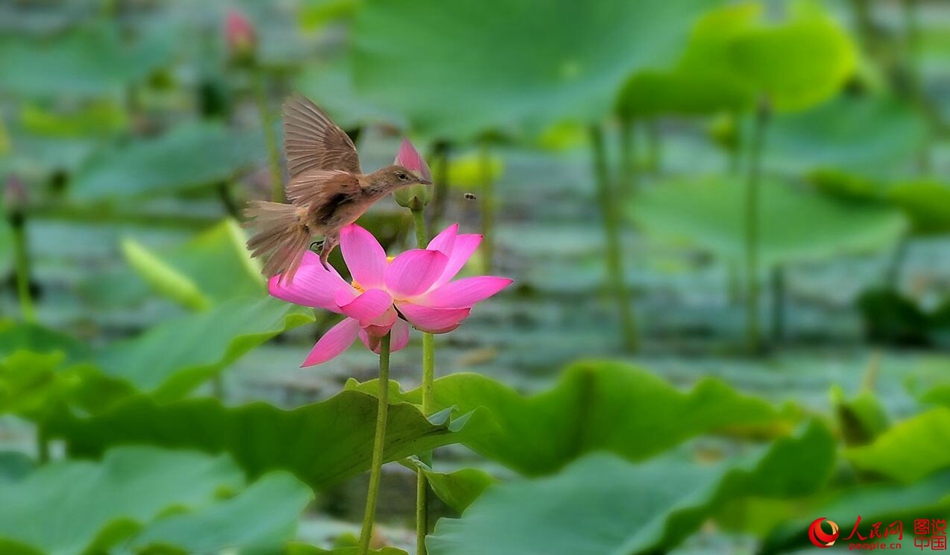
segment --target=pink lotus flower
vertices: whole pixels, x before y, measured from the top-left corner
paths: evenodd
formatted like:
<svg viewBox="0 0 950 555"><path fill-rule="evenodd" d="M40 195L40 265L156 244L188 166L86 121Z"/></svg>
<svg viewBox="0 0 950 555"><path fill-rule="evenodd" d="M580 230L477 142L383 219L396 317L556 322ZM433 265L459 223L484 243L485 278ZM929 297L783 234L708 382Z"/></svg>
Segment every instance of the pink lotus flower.
<svg viewBox="0 0 950 555"><path fill-rule="evenodd" d="M409 326L431 333L446 333L455 329L468 317L474 304L499 292L511 283L510 279L490 276L470 277L452 281L480 244L482 236L473 234L458 234L458 224L452 225L433 238L426 249L413 249L389 259L376 239L366 230L354 224L341 229L340 248L354 281L348 284L334 269L326 269L315 254L307 252L291 283L282 282L279 275L270 279L269 286L270 295L295 304L328 310L348 316L322 336L301 366L309 366L328 361L342 353L359 337L368 348L378 353L380 339L391 331L391 352L405 348L409 339Z"/></svg>

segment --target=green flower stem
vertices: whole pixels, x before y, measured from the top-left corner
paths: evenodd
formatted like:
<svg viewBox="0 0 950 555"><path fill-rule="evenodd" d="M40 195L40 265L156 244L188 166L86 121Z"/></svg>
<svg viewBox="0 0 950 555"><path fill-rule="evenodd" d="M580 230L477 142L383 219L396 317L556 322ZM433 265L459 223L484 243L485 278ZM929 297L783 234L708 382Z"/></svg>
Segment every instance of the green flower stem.
<svg viewBox="0 0 950 555"><path fill-rule="evenodd" d="M638 166L636 161L635 118L623 118L620 123L620 154L621 158L620 163L621 167L620 178L620 191L624 197L629 197L635 193L638 186Z"/></svg>
<svg viewBox="0 0 950 555"><path fill-rule="evenodd" d="M632 352L637 349L636 325L630 302L623 271L619 221L618 200L610 181L603 131L600 126L595 125L590 128L591 145L593 152L594 171L598 190L598 197L603 216L606 245L606 266L608 281L619 311L623 343L626 350Z"/></svg>
<svg viewBox="0 0 950 555"><path fill-rule="evenodd" d="M750 139L748 166L749 171L746 190L744 219L745 235L746 309L746 338L748 350L756 352L762 349L759 315L759 275L760 217L759 194L761 171L761 161L766 129L769 117L769 106L763 101L757 110Z"/></svg>
<svg viewBox="0 0 950 555"><path fill-rule="evenodd" d="M772 319L772 341L777 344L783 340L785 335L785 314L786 278L786 268L782 265L776 265L772 270L771 281L772 297L773 305L771 313Z"/></svg>
<svg viewBox="0 0 950 555"><path fill-rule="evenodd" d="M494 184L491 174L491 161L488 143L484 140L480 146L479 157L479 165L481 174L482 190L481 189L482 231L483 239L482 246L485 265L485 273L490 273L493 265L495 240L494 236L495 218L495 205Z"/></svg>
<svg viewBox="0 0 950 555"><path fill-rule="evenodd" d="M282 173L280 163L280 155L277 138L274 129L274 120L269 110L268 110L264 71L258 67L252 68L253 91L263 128L268 154L271 177L271 201L281 203L285 201Z"/></svg>
<svg viewBox="0 0 950 555"><path fill-rule="evenodd" d="M378 401L377 418L371 470L364 517L361 530L359 546L359 554L364 555L368 553L374 523L383 463L388 409L390 350L391 334L387 333L381 340L380 349L378 391Z"/></svg>
<svg viewBox="0 0 950 555"><path fill-rule="evenodd" d="M24 321L31 323L36 321L35 311L29 286L30 272L30 263L27 245L24 219L22 214L15 214L11 219L15 256L15 273L19 303Z"/></svg>
<svg viewBox="0 0 950 555"><path fill-rule="evenodd" d="M648 140L648 167L653 174L659 174L662 161L662 136L658 119L652 118L647 121L646 127Z"/></svg>
<svg viewBox="0 0 950 555"><path fill-rule="evenodd" d="M434 370L435 362L435 352L434 335L430 333L422 333L423 352L422 401L422 410L424 415L429 416L433 411ZM420 470L417 474L416 523L417 555L426 555L425 539L429 529L428 514L428 502L429 488L426 475ZM412 209L412 213L418 248L425 248L428 242L423 209ZM418 455L421 461L431 467L432 463L432 452L428 451Z"/></svg>

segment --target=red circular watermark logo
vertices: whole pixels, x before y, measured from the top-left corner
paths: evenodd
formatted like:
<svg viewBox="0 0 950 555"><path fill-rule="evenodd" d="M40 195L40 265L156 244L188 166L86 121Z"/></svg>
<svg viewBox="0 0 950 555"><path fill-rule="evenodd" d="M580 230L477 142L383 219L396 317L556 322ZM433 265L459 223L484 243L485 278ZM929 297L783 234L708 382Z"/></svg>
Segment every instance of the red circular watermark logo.
<svg viewBox="0 0 950 555"><path fill-rule="evenodd" d="M808 530L809 539L814 545L820 548L827 548L833 546L839 535L839 526L833 521L821 517L812 522ZM826 533L821 526L824 521L830 526L830 533Z"/></svg>

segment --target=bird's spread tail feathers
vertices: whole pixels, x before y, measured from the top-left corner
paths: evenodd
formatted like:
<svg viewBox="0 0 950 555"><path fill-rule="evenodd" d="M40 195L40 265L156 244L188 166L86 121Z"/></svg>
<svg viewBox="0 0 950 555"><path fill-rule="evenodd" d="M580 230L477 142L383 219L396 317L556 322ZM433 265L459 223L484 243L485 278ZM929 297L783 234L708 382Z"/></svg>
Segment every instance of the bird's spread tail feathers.
<svg viewBox="0 0 950 555"><path fill-rule="evenodd" d="M293 205L262 201L253 201L244 213L248 220L247 226L254 229L254 234L246 244L253 257L260 257L264 262L263 272L268 278L281 273L282 281L291 282L311 241L311 231L299 213L299 208Z"/></svg>

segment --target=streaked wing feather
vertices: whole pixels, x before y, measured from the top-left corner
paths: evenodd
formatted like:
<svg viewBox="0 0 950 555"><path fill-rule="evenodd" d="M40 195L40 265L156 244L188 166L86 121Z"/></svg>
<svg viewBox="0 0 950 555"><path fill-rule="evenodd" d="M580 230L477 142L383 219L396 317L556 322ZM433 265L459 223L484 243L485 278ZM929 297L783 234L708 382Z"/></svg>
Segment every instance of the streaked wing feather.
<svg viewBox="0 0 950 555"><path fill-rule="evenodd" d="M284 103L283 110L284 119L285 149L290 177L293 178L309 170L339 170L355 173L361 173L359 160L355 145L345 132L341 129L318 107L308 99L300 95L293 95Z"/></svg>
<svg viewBox="0 0 950 555"><path fill-rule="evenodd" d="M333 170L311 170L291 179L286 189L288 199L297 206L320 206L326 203L328 199L338 194L355 195L361 192L360 184L357 176L343 171Z"/></svg>

